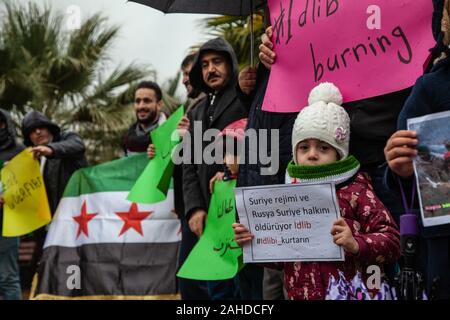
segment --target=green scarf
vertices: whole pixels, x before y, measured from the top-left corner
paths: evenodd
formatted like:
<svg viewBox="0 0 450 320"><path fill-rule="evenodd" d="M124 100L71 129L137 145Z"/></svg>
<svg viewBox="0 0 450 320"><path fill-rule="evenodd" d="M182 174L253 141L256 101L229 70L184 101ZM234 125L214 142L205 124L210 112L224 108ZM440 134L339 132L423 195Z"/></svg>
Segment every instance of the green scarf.
<svg viewBox="0 0 450 320"><path fill-rule="evenodd" d="M292 160L288 165L287 171L290 177L299 179L302 182L334 182L337 184L343 183L353 177L358 171L360 167L360 162L353 156L351 155L342 160L328 164L314 166L296 165Z"/></svg>

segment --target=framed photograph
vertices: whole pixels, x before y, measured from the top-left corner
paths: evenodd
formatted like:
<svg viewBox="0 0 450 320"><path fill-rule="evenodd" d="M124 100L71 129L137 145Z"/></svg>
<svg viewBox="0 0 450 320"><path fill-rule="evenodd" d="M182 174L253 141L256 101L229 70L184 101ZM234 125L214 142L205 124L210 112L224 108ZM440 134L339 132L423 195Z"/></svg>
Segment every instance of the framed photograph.
<svg viewBox="0 0 450 320"><path fill-rule="evenodd" d="M418 154L414 160L414 167L418 190L422 217L424 226L434 226L450 223L450 111L446 111L417 118L408 119L408 130L413 130L417 132L419 141L418 150Z"/></svg>

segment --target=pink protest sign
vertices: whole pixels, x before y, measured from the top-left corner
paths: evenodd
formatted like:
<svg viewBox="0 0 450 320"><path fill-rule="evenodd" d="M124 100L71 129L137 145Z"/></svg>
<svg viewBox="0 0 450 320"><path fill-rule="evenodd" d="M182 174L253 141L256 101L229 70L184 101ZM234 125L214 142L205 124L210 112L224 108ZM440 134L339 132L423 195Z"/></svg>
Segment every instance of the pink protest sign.
<svg viewBox="0 0 450 320"><path fill-rule="evenodd" d="M345 102L353 101L397 91L413 85L418 77L423 73L423 66L429 54L429 50L435 43L431 32L432 2L427 0L268 0L272 25L274 30L273 41L277 58L276 62L273 66L262 110L273 112L297 112L307 105L308 96L311 89L321 82L333 82L341 90Z"/></svg>

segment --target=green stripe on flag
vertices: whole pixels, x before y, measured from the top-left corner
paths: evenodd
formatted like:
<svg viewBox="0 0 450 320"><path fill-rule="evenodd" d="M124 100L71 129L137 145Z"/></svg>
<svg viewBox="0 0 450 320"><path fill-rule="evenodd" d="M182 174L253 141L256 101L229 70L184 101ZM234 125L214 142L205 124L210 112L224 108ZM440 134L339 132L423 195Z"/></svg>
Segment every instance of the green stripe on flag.
<svg viewBox="0 0 450 320"><path fill-rule="evenodd" d="M102 192L129 191L133 186L138 178L141 174L149 161L146 153L143 153L116 160L95 166L81 169L76 171L71 177L67 186L62 197L76 197L80 195Z"/></svg>

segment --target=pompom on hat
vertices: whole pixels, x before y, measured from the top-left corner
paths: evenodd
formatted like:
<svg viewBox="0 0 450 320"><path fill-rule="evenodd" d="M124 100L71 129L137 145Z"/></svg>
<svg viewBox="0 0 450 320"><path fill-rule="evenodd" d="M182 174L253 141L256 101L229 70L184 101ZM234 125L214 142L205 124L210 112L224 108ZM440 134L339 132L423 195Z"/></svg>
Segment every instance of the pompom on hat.
<svg viewBox="0 0 450 320"><path fill-rule="evenodd" d="M335 148L340 156L340 160L347 158L349 151L350 121L348 114L341 106L343 102L342 94L336 86L332 83L324 82L313 88L309 95L308 102L309 106L305 107L298 115L293 128L292 136L293 158L297 165L296 153L296 149L299 142L309 139L317 139L326 142Z"/></svg>

